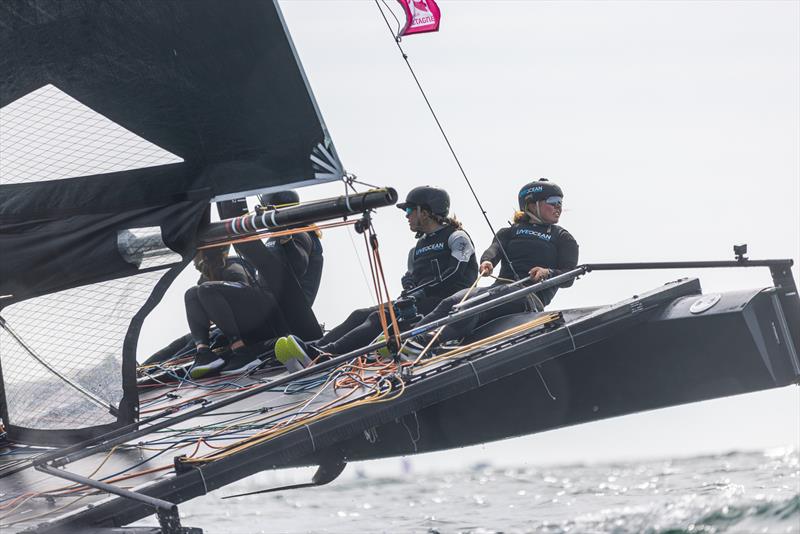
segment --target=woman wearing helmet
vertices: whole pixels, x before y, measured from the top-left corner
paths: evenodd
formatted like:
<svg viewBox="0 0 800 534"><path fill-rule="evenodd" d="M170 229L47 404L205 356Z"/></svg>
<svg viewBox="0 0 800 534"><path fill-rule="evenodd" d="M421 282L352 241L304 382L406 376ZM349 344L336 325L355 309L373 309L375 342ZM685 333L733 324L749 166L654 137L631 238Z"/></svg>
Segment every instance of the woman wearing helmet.
<svg viewBox="0 0 800 534"><path fill-rule="evenodd" d="M472 295L480 294L488 291L503 294L503 285L527 276L537 282L576 268L578 260L578 243L567 230L558 225L562 210L563 192L558 185L543 178L523 186L518 193L519 210L515 212L513 225L498 231L491 245L481 256L480 271L483 276L489 276L499 262L501 266L497 282L490 287L477 289ZM552 300L558 288L554 287L537 293L541 304L535 298L513 301L445 327L437 339L441 342L463 338L478 326L501 316L529 311L538 311ZM452 309L465 296L463 290L442 301L433 312L423 318L420 324L434 321L448 315ZM560 286L567 287L573 285L570 280Z"/></svg>
<svg viewBox="0 0 800 534"><path fill-rule="evenodd" d="M478 276L478 267L472 242L457 220L449 216L450 198L445 190L427 185L411 189L403 203L396 205L405 212L410 229L418 239L416 246L409 251L407 271L402 278L403 293L400 301L413 297L417 311L423 314L431 312L445 297L470 286ZM355 310L342 324L333 329L317 342L307 344L292 335L278 340L275 350L277 358L285 363L294 358L304 360L309 355L313 356L318 353L341 354L355 350L370 343L382 331L378 307Z"/></svg>
<svg viewBox="0 0 800 534"><path fill-rule="evenodd" d="M564 196L561 187L544 178L521 187L518 196L519 211L515 212L513 224L509 227L501 229L497 234L491 245L481 256L481 273L485 276L490 275L497 263L501 262L499 279L516 280L528 275L535 282L554 276L575 268L578 261L578 244L568 231L557 224L561 215ZM548 305L559 288L555 287L542 291L538 295L544 305ZM504 261L503 250L505 250L509 261ZM571 281L562 285L566 287L572 285Z"/></svg>

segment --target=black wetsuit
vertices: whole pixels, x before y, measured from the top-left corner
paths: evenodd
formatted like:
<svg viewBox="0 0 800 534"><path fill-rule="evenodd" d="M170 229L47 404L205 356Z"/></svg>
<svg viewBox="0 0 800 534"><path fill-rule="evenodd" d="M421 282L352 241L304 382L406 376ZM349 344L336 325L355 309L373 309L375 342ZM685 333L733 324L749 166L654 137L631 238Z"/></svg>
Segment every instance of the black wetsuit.
<svg viewBox="0 0 800 534"><path fill-rule="evenodd" d="M234 245L238 253L258 269L258 285L274 293L276 297L280 298L290 279L297 280L309 306L313 304L319 288L323 263L322 246L318 238L310 232L285 237L271 238L264 241L256 241Z"/></svg>
<svg viewBox="0 0 800 534"><path fill-rule="evenodd" d="M291 333L307 339L315 339L323 334L311 307L316 297L320 285L323 263L323 251L320 241L314 232L304 232L288 236L271 238L264 242L258 241L245 242L234 245L236 252L258 270L258 286L273 296L280 306L274 322L284 324L285 330L280 335ZM247 212L247 205L244 199L216 203L221 218L229 218L239 216Z"/></svg>
<svg viewBox="0 0 800 534"><path fill-rule="evenodd" d="M534 267L545 267L551 270L550 276L555 276L576 268L578 260L578 244L572 235L561 226L527 223L516 223L509 227L499 230L491 246L481 255L481 263L488 260L494 265L501 261L499 278L507 280L521 279L528 276L529 271ZM438 339L443 342L464 337L480 325L502 316L533 310L529 299L520 299L499 306L445 327ZM420 325L448 316L454 305L460 302L465 294L465 289L445 299L429 314L423 318ZM487 292L502 294L507 281L498 281L494 285L473 291L471 297ZM544 305L549 304L557 291L557 286L540 292L537 295ZM507 253L511 266L504 260L500 244ZM573 285L571 280L560 286L567 287Z"/></svg>
<svg viewBox="0 0 800 534"><path fill-rule="evenodd" d="M477 278L478 268L473 245L470 238L464 231L449 226L445 226L420 238L415 246L409 253L408 270L401 280L406 293L416 299L417 310L423 314L431 312L442 299L455 292L470 286ZM382 331L378 307L355 310L345 321L326 334L317 344L320 350L336 354L342 354L367 345Z"/></svg>
<svg viewBox="0 0 800 534"><path fill-rule="evenodd" d="M195 344L209 345L209 326L212 321L225 334L230 344L240 340L250 342L264 339L282 332L283 328L276 329L272 319L275 315L277 305L272 295L256 287L254 281L241 264L229 261L223 270L220 281L209 281L202 275L197 285L188 289L185 294L185 302L187 318L191 334Z"/></svg>

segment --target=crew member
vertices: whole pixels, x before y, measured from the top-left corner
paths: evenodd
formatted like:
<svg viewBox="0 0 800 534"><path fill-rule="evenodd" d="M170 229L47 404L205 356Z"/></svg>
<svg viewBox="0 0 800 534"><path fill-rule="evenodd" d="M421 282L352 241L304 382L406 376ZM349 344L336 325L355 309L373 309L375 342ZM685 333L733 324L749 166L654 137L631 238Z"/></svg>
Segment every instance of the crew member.
<svg viewBox="0 0 800 534"><path fill-rule="evenodd" d="M515 212L513 224L498 231L491 245L481 256L480 271L483 276L490 276L498 262L502 265L495 285L472 291L470 298L485 292L492 292L498 296L504 293L503 286L527 275L535 283L574 269L578 261L578 244L572 235L558 224L562 211L564 193L558 185L543 178L523 186L518 193L519 211ZM487 310L474 316L446 326L438 338L438 342L461 339L480 325L502 316L529 311L538 311L551 302L559 287L552 287L538 293L538 298L523 298ZM419 324L424 324L447 316L466 294L464 290L442 301L433 312L422 319ZM416 349L430 338L422 336L410 344ZM571 280L560 285L566 287L573 285Z"/></svg>
<svg viewBox="0 0 800 534"><path fill-rule="evenodd" d="M321 234L317 229L286 236L268 239L263 242L257 241L235 245L236 250L258 268L263 283L268 283L273 292L285 289L285 277L292 277L299 283L308 306L313 306L320 285L324 261L322 244L320 240ZM260 195L257 210L269 210L300 203L298 192L291 190L287 190ZM279 264L289 269L278 269Z"/></svg>
<svg viewBox="0 0 800 534"><path fill-rule="evenodd" d="M257 283L263 294L277 303L270 317L265 319L261 338L265 343L259 345L259 349L234 355L221 371L223 375L241 373L258 366L271 351L276 337L295 332L321 334L318 322L311 309L320 285L324 260L319 231L314 230L278 237L272 237L262 242L257 240L233 245L238 253L257 270ZM298 193L292 189L259 195L257 210L269 210L298 204L300 200ZM242 201L223 204L220 208L221 217L231 217L241 215L247 205Z"/></svg>
<svg viewBox="0 0 800 534"><path fill-rule="evenodd" d="M410 229L418 239L416 246L409 252L406 272L402 279L403 292L402 299L414 298L417 310L422 314L429 313L446 297L473 284L479 274L473 243L460 224L454 217L450 217L450 197L444 189L428 186L411 189L403 203L398 204L398 208L404 210ZM367 345L382 331L378 307L355 310L342 324L340 324L314 344L305 344L293 335L278 340L275 349L277 358L285 363L293 358L306 359L309 355L313 357L319 353L342 354Z"/></svg>
<svg viewBox="0 0 800 534"><path fill-rule="evenodd" d="M226 359L210 350L209 326L214 323L228 339L234 358L245 356L250 359L252 350L245 344L245 340L263 336L264 325L268 323L278 307L272 295L257 288L251 275L241 263L228 256L228 246L200 250L194 258L194 265L201 274L198 284L185 292L185 302L187 319L197 354L189 373L192 378L200 378L223 367L226 363Z"/></svg>

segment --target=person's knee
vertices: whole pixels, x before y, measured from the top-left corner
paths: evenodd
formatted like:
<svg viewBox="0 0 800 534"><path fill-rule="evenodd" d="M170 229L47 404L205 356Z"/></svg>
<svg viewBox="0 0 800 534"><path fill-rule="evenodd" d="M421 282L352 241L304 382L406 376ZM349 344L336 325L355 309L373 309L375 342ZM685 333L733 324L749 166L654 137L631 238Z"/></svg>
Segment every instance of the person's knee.
<svg viewBox="0 0 800 534"><path fill-rule="evenodd" d="M446 299L445 300L450 303L451 306L461 302L471 289L463 289L457 292Z"/></svg>
<svg viewBox="0 0 800 534"><path fill-rule="evenodd" d="M193 301L197 300L198 296L198 292L199 286L193 286L186 290L184 294L184 299L185 303L193 302Z"/></svg>
<svg viewBox="0 0 800 534"><path fill-rule="evenodd" d="M218 293L218 289L217 282L206 282L196 287L196 293L198 300L202 303L209 303L211 300L216 298Z"/></svg>
<svg viewBox="0 0 800 534"><path fill-rule="evenodd" d="M365 319L374 313L377 313L375 307L365 308L357 309L352 312L348 318L348 321L353 320L363 320Z"/></svg>

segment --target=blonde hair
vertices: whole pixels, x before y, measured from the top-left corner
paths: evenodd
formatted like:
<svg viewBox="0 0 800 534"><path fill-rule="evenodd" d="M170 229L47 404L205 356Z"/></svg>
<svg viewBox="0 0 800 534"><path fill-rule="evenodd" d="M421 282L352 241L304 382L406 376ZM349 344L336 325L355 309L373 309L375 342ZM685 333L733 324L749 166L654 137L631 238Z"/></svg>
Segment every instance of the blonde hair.
<svg viewBox="0 0 800 534"><path fill-rule="evenodd" d="M519 224L527 222L530 222L530 218L528 214L523 211L515 210L513 216L513 223Z"/></svg>
<svg viewBox="0 0 800 534"><path fill-rule="evenodd" d="M322 232L316 224L311 224L310 223L309 228L311 228L310 232L314 234L319 239L323 238L322 237Z"/></svg>

